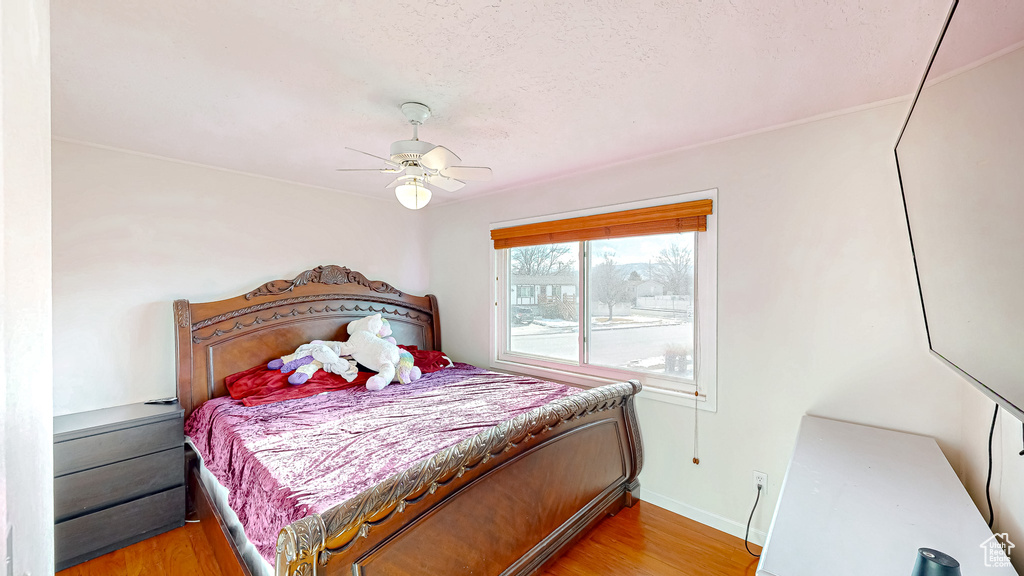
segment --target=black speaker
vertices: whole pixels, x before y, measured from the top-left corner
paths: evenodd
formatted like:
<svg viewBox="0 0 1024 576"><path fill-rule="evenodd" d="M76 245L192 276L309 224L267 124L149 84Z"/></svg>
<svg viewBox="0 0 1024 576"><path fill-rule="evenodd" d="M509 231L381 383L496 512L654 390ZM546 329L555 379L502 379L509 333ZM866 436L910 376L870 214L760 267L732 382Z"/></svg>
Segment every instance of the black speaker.
<svg viewBox="0 0 1024 576"><path fill-rule="evenodd" d="M928 548L920 548L918 551L917 559L911 576L961 576L960 565L958 561L952 557L942 552Z"/></svg>

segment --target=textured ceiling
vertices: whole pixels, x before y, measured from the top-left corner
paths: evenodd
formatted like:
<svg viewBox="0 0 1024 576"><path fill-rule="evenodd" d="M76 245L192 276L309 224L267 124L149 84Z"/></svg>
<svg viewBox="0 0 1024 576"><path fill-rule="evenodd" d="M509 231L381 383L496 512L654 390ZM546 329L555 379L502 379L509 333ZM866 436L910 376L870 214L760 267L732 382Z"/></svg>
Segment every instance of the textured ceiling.
<svg viewBox="0 0 1024 576"><path fill-rule="evenodd" d="M494 181L472 184L457 193L436 192L435 202L493 191L908 94L915 88L948 9L948 0L736 0L732 1L594 0L436 0L432 1L220 0L133 1L115 0L52 0L53 133L58 136L384 198L389 174L338 174L336 167L377 167L375 160L344 149L349 146L386 156L390 143L412 134L398 108L405 100L429 104L435 114L420 131L420 138L452 148L466 164L493 166Z"/></svg>
<svg viewBox="0 0 1024 576"><path fill-rule="evenodd" d="M942 39L942 45L929 72L929 83L948 75L958 73L988 61L989 57L1003 53L1010 49L1019 48L1024 40L1024 3L1019 0L964 0L959 2L951 22Z"/></svg>

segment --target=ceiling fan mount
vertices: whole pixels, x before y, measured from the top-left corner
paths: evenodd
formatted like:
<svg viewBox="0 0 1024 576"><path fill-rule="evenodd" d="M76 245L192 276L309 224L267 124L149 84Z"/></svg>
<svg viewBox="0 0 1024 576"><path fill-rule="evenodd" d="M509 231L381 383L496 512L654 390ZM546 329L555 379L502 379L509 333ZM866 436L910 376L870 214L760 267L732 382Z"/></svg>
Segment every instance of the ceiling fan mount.
<svg viewBox="0 0 1024 576"><path fill-rule="evenodd" d="M395 141L390 147L390 159L352 148L347 149L384 161L387 167L371 169L339 169L339 171L376 171L381 173L402 174L386 187L396 189L396 194L406 207L419 208L429 202L430 193L425 184L453 193L462 188L467 180L490 180L492 173L490 168L459 165L461 159L450 150L419 139L417 130L431 115L431 109L422 103L406 102L400 108L413 128L413 139ZM411 194L416 196L416 202L407 202Z"/></svg>
<svg viewBox="0 0 1024 576"><path fill-rule="evenodd" d="M429 107L421 103L413 102L406 102L401 105L401 110L411 124L422 125L431 115L431 111Z"/></svg>

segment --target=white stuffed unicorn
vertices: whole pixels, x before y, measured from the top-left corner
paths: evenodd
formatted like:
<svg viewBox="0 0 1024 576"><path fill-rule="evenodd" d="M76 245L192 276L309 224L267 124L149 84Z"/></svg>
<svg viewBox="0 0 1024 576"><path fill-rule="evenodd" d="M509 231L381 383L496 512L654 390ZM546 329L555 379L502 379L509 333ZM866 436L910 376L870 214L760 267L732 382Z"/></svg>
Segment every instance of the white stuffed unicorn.
<svg viewBox="0 0 1024 576"><path fill-rule="evenodd" d="M357 374L356 362L379 373L368 380L366 387L370 390L379 390L396 380L404 384L419 379L422 375L420 369L414 366L412 354L396 346L396 340L391 335L390 323L378 313L348 323L347 329L350 336L347 342L339 342L315 340L301 346L293 353L271 361L266 367L271 370L279 370L284 373L295 371L287 380L294 385L304 384L320 369L340 375L351 383Z"/></svg>
<svg viewBox="0 0 1024 576"><path fill-rule="evenodd" d="M296 385L301 385L308 381L316 371L321 369L341 376L351 383L357 374L357 367L354 361L341 357L340 349L342 343L338 342L315 340L307 344L303 344L293 353L271 361L266 367L271 370L279 370L285 373L295 371L288 379L289 383Z"/></svg>
<svg viewBox="0 0 1024 576"><path fill-rule="evenodd" d="M392 333L389 324L379 313L349 322L347 329L350 338L345 342L340 343L340 354L350 356L360 364L379 373L369 379L365 387L370 390L381 390L395 380L406 383L419 379L422 375L420 369L413 365L413 357L409 352L398 347L395 343L394 338L386 339Z"/></svg>

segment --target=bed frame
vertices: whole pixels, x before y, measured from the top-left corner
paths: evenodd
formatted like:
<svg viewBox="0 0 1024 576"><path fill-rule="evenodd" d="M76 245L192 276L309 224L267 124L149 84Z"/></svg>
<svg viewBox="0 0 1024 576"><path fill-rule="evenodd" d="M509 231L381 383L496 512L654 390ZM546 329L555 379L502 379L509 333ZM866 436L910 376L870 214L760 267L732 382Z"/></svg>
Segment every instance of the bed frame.
<svg viewBox="0 0 1024 576"><path fill-rule="evenodd" d="M633 381L587 390L516 418L459 443L322 514L314 514L282 528L277 545L276 576L348 575L357 576L468 574L505 576L537 574L602 518L632 504L642 460L642 445L633 402L640 384ZM413 296L342 266L319 266L288 280L271 281L238 297L211 303L174 302L178 393L186 417L206 400L227 394L223 377L291 352L299 345L314 339L343 340L347 322L375 312L388 318L398 342L440 350L440 323L435 296ZM250 575L194 470L190 475L191 496L224 573Z"/></svg>

